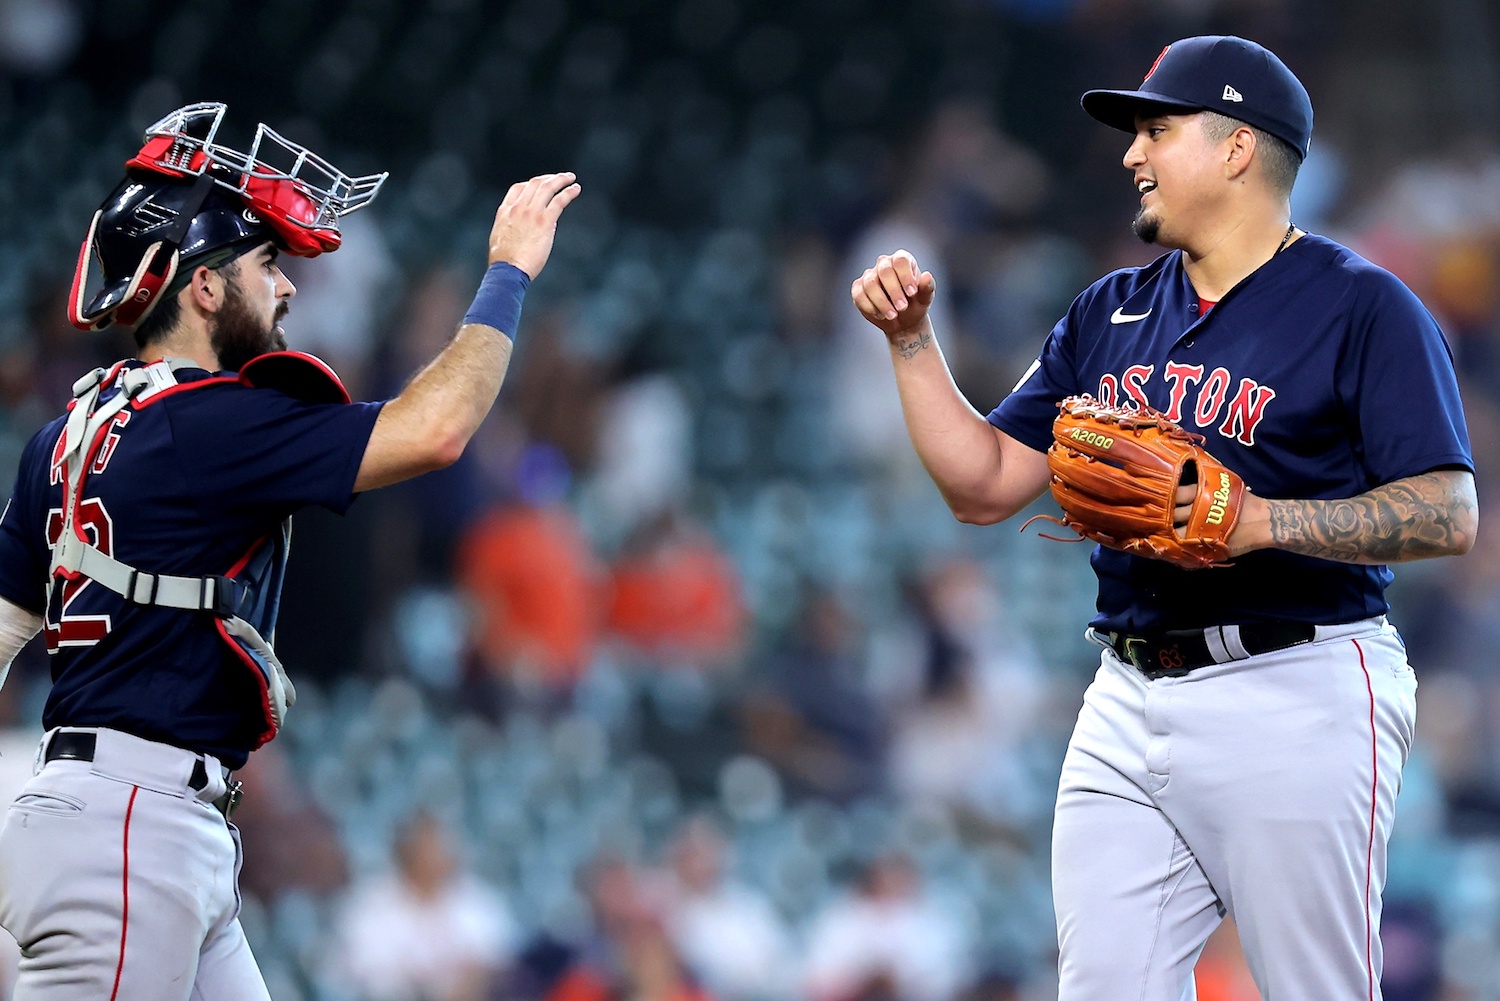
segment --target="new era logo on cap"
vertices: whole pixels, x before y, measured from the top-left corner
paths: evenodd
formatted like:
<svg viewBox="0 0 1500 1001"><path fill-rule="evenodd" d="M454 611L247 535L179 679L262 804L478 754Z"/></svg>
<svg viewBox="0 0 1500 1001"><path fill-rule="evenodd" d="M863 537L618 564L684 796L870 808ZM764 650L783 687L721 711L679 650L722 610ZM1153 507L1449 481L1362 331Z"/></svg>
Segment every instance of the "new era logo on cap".
<svg viewBox="0 0 1500 1001"><path fill-rule="evenodd" d="M1138 114L1179 114L1202 110L1217 110L1288 142L1300 155L1307 155L1312 131L1313 110L1305 89L1288 67L1270 51L1256 43L1233 36L1198 36L1175 41L1160 52L1142 84L1136 90L1091 90L1083 96L1083 109L1101 122L1129 133L1135 133Z"/></svg>

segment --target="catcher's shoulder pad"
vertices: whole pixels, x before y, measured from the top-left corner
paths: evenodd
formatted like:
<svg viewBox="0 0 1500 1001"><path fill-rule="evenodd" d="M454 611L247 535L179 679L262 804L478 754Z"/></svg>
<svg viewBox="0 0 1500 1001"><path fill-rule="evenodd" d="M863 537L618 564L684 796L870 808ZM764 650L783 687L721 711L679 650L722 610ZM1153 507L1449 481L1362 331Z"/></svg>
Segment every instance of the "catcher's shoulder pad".
<svg viewBox="0 0 1500 1001"><path fill-rule="evenodd" d="M339 378L330 366L311 354L298 351L277 351L258 356L244 364L237 375L240 383L253 388L273 388L304 402L315 403L351 403L351 397Z"/></svg>

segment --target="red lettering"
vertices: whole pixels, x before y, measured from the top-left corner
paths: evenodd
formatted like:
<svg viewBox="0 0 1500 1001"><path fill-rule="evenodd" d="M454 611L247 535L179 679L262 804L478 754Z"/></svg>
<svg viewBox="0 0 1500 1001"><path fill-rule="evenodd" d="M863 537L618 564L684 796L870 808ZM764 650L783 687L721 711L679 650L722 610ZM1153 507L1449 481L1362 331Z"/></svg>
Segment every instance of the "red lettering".
<svg viewBox="0 0 1500 1001"><path fill-rule="evenodd" d="M127 410L122 410L115 417L90 469L92 473L99 474L104 472L120 439L119 429L123 428L130 420L132 414Z"/></svg>
<svg viewBox="0 0 1500 1001"><path fill-rule="evenodd" d="M1201 365L1196 366L1167 362L1164 371L1164 379L1169 383L1169 405L1165 415L1169 420L1180 423L1182 419L1182 405L1189 386L1196 384L1202 380L1205 368Z"/></svg>
<svg viewBox="0 0 1500 1001"><path fill-rule="evenodd" d="M64 457L64 444L66 437L65 429L59 436L52 452L50 471L50 485L56 485L62 482L62 465Z"/></svg>
<svg viewBox="0 0 1500 1001"><path fill-rule="evenodd" d="M1266 406L1277 395L1272 388L1260 385L1248 378L1243 378L1236 394L1229 404L1225 420L1218 432L1226 437L1236 438L1246 445L1253 445L1256 427L1264 419Z"/></svg>
<svg viewBox="0 0 1500 1001"><path fill-rule="evenodd" d="M1149 380L1154 371L1154 366L1132 365L1125 372L1123 378L1123 389L1142 407L1149 406L1143 386L1145 382Z"/></svg>
<svg viewBox="0 0 1500 1001"><path fill-rule="evenodd" d="M112 628L109 615L88 615L68 614L68 608L91 581L81 578L63 583L60 605L56 610L57 618L53 621L54 605L49 601L44 629L48 650L52 652L63 646L90 646L104 638ZM112 555L112 521L102 502L91 498L80 502L75 519L75 526L83 531L86 539L107 555ZM61 509L52 509L48 514L47 533L49 545L55 546L62 536L64 525Z"/></svg>
<svg viewBox="0 0 1500 1001"><path fill-rule="evenodd" d="M1100 402L1106 406L1114 406L1119 396L1119 381L1115 375L1107 373L1100 378L1098 397Z"/></svg>
<svg viewBox="0 0 1500 1001"><path fill-rule="evenodd" d="M1199 427L1206 427L1213 424L1223 406L1228 387L1231 381L1230 373L1221 366L1212 371L1200 389L1195 412L1195 418Z"/></svg>

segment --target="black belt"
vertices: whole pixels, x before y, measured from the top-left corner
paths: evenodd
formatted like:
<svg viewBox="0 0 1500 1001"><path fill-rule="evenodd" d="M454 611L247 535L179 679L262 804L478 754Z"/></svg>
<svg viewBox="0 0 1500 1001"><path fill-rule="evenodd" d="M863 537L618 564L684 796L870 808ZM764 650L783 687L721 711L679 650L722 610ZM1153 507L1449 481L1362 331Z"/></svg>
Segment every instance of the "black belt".
<svg viewBox="0 0 1500 1001"><path fill-rule="evenodd" d="M88 761L94 761L97 744L97 735L91 732L63 731L54 735L48 743L44 756L44 763L62 759ZM227 791L212 801L212 805L228 819L237 807L242 796L242 784L229 778L230 772L225 768L224 777ZM188 781L189 788L195 792L204 789L209 781L203 756L197 756Z"/></svg>
<svg viewBox="0 0 1500 1001"><path fill-rule="evenodd" d="M1224 626L1204 629L1166 631L1148 636L1135 636L1118 633L1099 634L1122 660L1133 665L1148 678L1179 677L1199 668L1236 659L1232 654L1226 658L1216 657L1207 638L1209 634L1218 633L1222 644ZM1237 626L1240 644L1250 656L1262 654L1313 641L1317 628L1311 623L1273 622Z"/></svg>

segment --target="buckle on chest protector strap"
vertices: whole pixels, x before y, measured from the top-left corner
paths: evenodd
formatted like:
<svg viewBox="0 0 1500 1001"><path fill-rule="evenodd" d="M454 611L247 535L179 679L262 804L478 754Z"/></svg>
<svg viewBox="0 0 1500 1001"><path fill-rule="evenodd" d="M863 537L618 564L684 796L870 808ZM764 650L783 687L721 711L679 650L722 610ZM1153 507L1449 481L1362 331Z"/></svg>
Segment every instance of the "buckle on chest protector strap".
<svg viewBox="0 0 1500 1001"><path fill-rule="evenodd" d="M207 611L222 619L236 616L244 595L244 588L231 578L220 576L186 577L150 574L128 567L128 574L121 589L110 588L136 604L196 611ZM110 583L100 577L96 578L108 588Z"/></svg>

